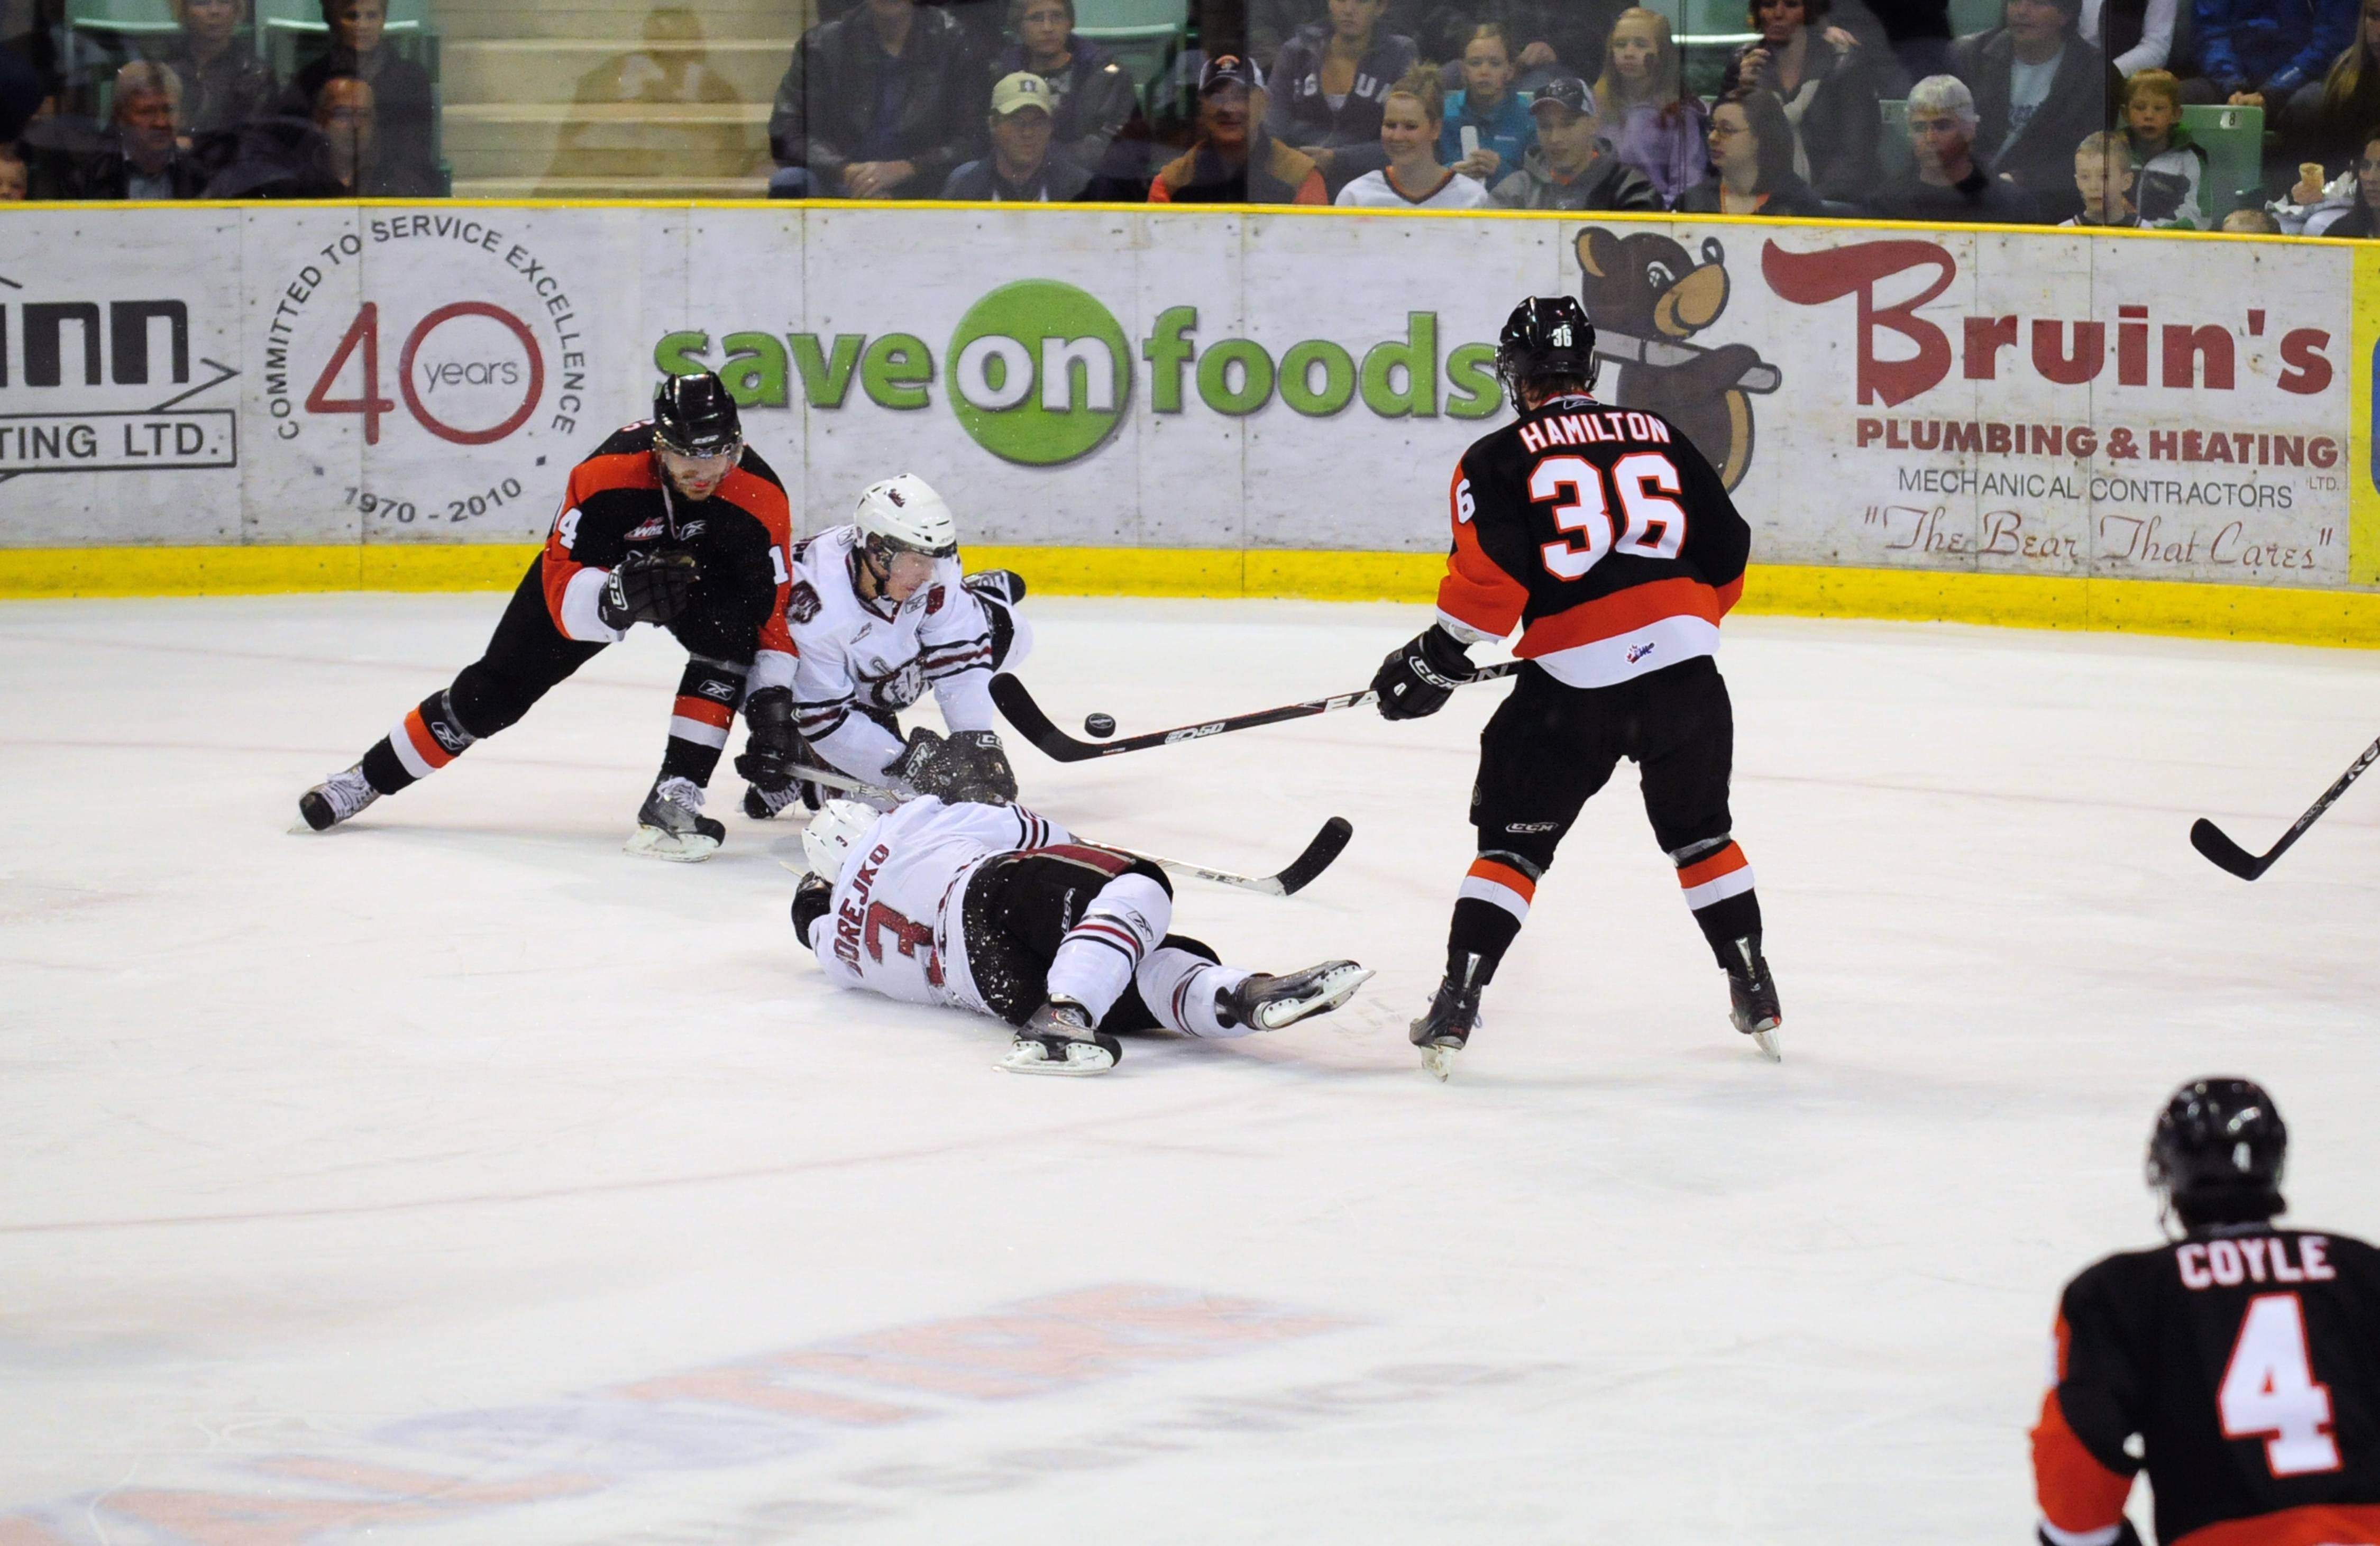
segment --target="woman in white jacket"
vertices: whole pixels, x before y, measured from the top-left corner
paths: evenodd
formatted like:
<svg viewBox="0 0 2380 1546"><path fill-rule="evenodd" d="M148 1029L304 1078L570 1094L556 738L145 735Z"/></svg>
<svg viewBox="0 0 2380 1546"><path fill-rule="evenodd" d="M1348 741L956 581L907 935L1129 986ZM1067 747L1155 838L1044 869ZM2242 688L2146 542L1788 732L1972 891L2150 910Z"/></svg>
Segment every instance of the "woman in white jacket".
<svg viewBox="0 0 2380 1546"><path fill-rule="evenodd" d="M1389 165L1356 177L1342 189L1333 202L1342 207L1386 209L1479 209L1492 202L1483 183L1457 174L1437 159L1443 117L1443 94L1437 68L1417 65L1398 79L1384 101L1380 140Z"/></svg>

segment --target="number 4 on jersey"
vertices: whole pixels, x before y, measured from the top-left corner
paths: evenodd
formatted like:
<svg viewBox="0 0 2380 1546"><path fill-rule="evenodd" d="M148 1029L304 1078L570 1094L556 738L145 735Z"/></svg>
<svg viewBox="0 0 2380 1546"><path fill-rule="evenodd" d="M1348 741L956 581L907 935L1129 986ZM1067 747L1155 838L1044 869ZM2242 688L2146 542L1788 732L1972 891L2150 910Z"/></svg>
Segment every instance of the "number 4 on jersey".
<svg viewBox="0 0 2380 1546"><path fill-rule="evenodd" d="M2219 1390L2218 1402L2224 1434L2230 1439L2266 1437L2265 1453L2271 1473L2277 1478L2339 1469L2342 1461L2331 1433L2332 1407L2328 1388L2315 1381L2311 1366L2301 1305L2295 1293L2259 1295L2251 1300Z"/></svg>

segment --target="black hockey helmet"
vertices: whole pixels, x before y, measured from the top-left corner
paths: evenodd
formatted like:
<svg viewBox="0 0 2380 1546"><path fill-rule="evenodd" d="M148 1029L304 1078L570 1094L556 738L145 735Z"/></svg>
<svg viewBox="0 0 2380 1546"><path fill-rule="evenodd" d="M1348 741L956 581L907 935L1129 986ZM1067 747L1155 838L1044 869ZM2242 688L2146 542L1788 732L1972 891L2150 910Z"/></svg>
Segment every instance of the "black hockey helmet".
<svg viewBox="0 0 2380 1546"><path fill-rule="evenodd" d="M2186 1084L2172 1095L2153 1129L2146 1160L2147 1183L2188 1223L2240 1223L2268 1219L2285 1209L2279 1187L2286 1159L2287 1129L2270 1095L2255 1082L2239 1077L2210 1077Z"/></svg>
<svg viewBox="0 0 2380 1546"><path fill-rule="evenodd" d="M704 458L740 453L743 444L738 408L718 376L709 371L666 377L655 391L652 418L655 446L685 456Z"/></svg>
<svg viewBox="0 0 2380 1546"><path fill-rule="evenodd" d="M1496 357L1498 374L1509 399L1519 408L1521 384L1550 377L1575 379L1591 392L1597 377L1596 331L1578 299L1566 296L1527 298L1511 312L1500 335Z"/></svg>

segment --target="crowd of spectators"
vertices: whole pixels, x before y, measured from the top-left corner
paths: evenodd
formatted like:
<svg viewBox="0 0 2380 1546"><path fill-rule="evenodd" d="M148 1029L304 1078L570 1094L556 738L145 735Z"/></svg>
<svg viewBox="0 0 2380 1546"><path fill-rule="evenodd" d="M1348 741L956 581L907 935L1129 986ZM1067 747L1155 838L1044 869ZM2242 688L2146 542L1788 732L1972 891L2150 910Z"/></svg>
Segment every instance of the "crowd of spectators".
<svg viewBox="0 0 2380 1546"><path fill-rule="evenodd" d="M322 0L322 32L284 81L259 51L243 0L173 0L175 31L138 42L131 54L71 79L39 34L0 42L0 200L171 201L202 198L316 199L439 196L446 188L435 156L435 101L429 72L390 43L385 0Z"/></svg>

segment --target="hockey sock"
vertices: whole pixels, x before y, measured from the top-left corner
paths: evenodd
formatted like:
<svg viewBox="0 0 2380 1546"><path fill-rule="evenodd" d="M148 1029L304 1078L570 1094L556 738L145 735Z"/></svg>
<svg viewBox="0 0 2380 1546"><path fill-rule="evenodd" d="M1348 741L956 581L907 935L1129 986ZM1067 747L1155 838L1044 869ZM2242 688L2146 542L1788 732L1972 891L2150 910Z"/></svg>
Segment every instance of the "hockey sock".
<svg viewBox="0 0 2380 1546"><path fill-rule="evenodd" d="M1477 956L1479 964L1474 979L1483 984L1491 980L1500 958L1515 939L1528 913L1543 869L1519 855L1501 850L1480 854L1471 867L1457 896L1450 935L1448 976L1459 977L1468 956Z"/></svg>
<svg viewBox="0 0 2380 1546"><path fill-rule="evenodd" d="M1079 921L1062 937L1045 977L1048 996L1070 999L1088 1010L1095 1024L1103 1019L1135 978L1144 960L1163 936L1170 919L1171 897L1157 881L1139 873L1127 873L1107 883L1087 907Z"/></svg>
<svg viewBox="0 0 2380 1546"><path fill-rule="evenodd" d="M1217 1015L1217 996L1234 988L1253 974L1245 969L1223 967L1206 957L1173 946L1161 944L1148 952L1134 977L1143 1001L1162 1026L1184 1034L1208 1039L1229 1039L1247 1035L1258 1029L1249 1025L1225 1025Z"/></svg>
<svg viewBox="0 0 2380 1546"><path fill-rule="evenodd" d="M1685 900L1722 968L1737 958L1731 951L1734 940L1757 937L1762 927L1753 871L1742 849L1730 838L1724 836L1700 842L1672 853Z"/></svg>
<svg viewBox="0 0 2380 1546"><path fill-rule="evenodd" d="M442 690L409 711L397 725L364 755L361 765L366 779L378 793L391 796L448 763L480 738L463 727L452 710L450 691Z"/></svg>
<svg viewBox="0 0 2380 1546"><path fill-rule="evenodd" d="M674 700L661 777L685 777L706 788L726 743L745 686L746 667L733 663L696 656L689 657Z"/></svg>

